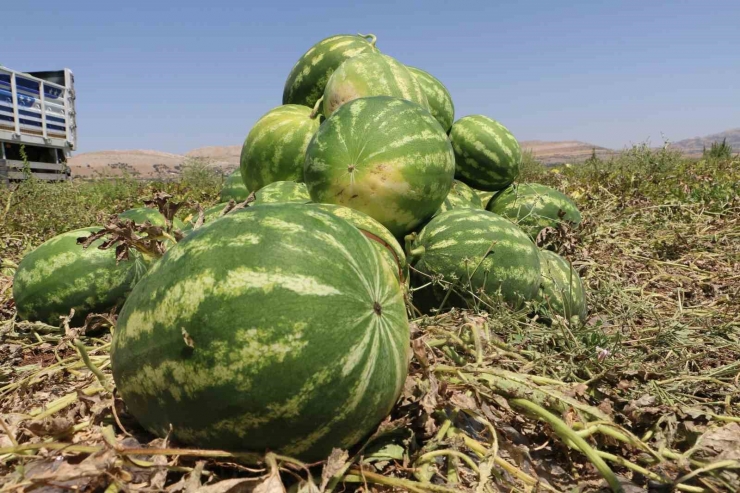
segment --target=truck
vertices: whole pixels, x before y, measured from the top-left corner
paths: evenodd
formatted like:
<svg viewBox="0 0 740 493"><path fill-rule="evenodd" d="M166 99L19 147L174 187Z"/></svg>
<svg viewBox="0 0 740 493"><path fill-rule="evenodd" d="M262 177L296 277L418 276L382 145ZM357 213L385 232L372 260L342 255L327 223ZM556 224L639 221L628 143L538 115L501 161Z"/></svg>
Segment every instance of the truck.
<svg viewBox="0 0 740 493"><path fill-rule="evenodd" d="M77 146L77 132L75 103L74 74L68 69L33 72L19 72L0 65L0 186L24 180L30 176L47 181L62 181L71 178L67 160Z"/></svg>

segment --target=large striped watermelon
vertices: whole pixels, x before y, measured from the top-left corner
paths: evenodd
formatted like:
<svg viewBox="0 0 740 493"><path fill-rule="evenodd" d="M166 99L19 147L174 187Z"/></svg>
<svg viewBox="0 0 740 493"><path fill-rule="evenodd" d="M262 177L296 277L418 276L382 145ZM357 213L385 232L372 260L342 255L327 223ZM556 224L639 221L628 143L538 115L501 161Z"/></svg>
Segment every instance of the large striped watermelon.
<svg viewBox="0 0 740 493"><path fill-rule="evenodd" d="M501 190L513 182L519 174L519 168L521 161L521 150L518 142L508 129L493 119L480 115L472 115L461 118L453 124L450 133L450 138L455 152L456 166L456 178L477 189L489 191Z"/></svg>
<svg viewBox="0 0 740 493"><path fill-rule="evenodd" d="M313 201L342 205L356 209L369 215L382 224L398 237L408 233L435 213L449 192L454 177L454 157L450 143L442 128L429 112L412 102L384 96L355 99L344 105L324 122L307 148L305 167L305 181Z"/></svg>
<svg viewBox="0 0 740 493"><path fill-rule="evenodd" d="M507 218L516 223L535 240L541 230L546 227L555 227L562 222L572 223L578 225L582 219L578 208L568 196L557 190L537 183L523 183L514 185L496 194L487 205L487 210Z"/></svg>
<svg viewBox="0 0 740 493"><path fill-rule="evenodd" d="M317 115L313 113L311 108L299 105L284 105L273 109L259 119L250 131L243 145L240 158L241 175L247 188L256 192L266 185L278 181L303 181L303 164L306 147L320 125Z"/></svg>
<svg viewBox="0 0 740 493"><path fill-rule="evenodd" d="M118 219L127 219L137 224L142 224L147 221L149 221L151 225L165 227L166 225L166 219L157 209L146 207L141 207L139 208L130 209L118 214ZM180 219L174 217L173 226L178 229L182 229L185 225Z"/></svg>
<svg viewBox="0 0 740 493"><path fill-rule="evenodd" d="M515 307L521 306L524 301L532 300L537 296L540 283L540 264L538 250L526 234L507 220L487 211L476 209L453 209L437 216L431 220L414 240L408 253L410 264L424 275L420 281L425 284L431 276L441 275L454 289L454 293L448 297L448 305L457 306L476 305L473 295L480 298L483 293L494 298L500 290L503 299ZM436 302L442 301L448 292L437 288L428 288L434 291Z"/></svg>
<svg viewBox="0 0 740 493"><path fill-rule="evenodd" d="M249 195L249 191L245 185L244 181L241 175L241 169L237 169L229 175L224 181L220 194L220 202L227 202L233 200L239 203L245 201Z"/></svg>
<svg viewBox="0 0 740 493"><path fill-rule="evenodd" d="M252 206L266 204L290 202L299 203L306 203L311 201L306 184L290 181L279 181L270 184L255 193L255 201L251 204Z"/></svg>
<svg viewBox="0 0 740 493"><path fill-rule="evenodd" d="M335 69L347 59L363 53L376 51L375 44L375 38L372 34L367 36L357 35L335 35L327 38L317 43L304 54L293 67L285 84L282 103L303 105L313 108L316 103L323 95L326 84Z"/></svg>
<svg viewBox="0 0 740 493"><path fill-rule="evenodd" d="M420 84L429 104L430 111L447 133L450 129L454 120L454 105L450 93L443 83L429 73L418 68L406 66L411 72Z"/></svg>
<svg viewBox="0 0 740 493"><path fill-rule="evenodd" d="M586 315L586 308L585 291L580 276L567 260L552 251L546 250L540 250L540 256L542 283L539 298L545 308L545 313L552 312L568 319L577 315L582 321Z"/></svg>
<svg viewBox="0 0 740 493"><path fill-rule="evenodd" d="M455 180L450 191L435 215L437 215L443 212L454 209L460 208L483 209L480 198L477 193L463 182Z"/></svg>
<svg viewBox="0 0 740 493"><path fill-rule="evenodd" d="M310 206L317 207L345 220L351 223L370 239L381 255L391 267L401 283L407 283L409 279L409 269L403 249L391 232L381 224L369 216L361 212L351 208L329 204L311 204Z"/></svg>
<svg viewBox="0 0 740 493"><path fill-rule="evenodd" d="M295 203L258 206L230 214L196 231L166 253L134 290L121 311L113 341L111 357L114 380L130 412L149 430L164 437L171 431L174 438L200 447L263 452L267 449L310 461L326 458L334 447L347 449L373 429L391 410L403 386L407 374L409 330L402 291L392 271L366 237L349 223L319 209Z"/></svg>
<svg viewBox="0 0 740 493"><path fill-rule="evenodd" d="M115 248L104 250L97 249L105 240L97 240L86 249L77 244L77 240L101 229L96 226L67 232L50 239L25 256L20 263L14 277L13 295L20 318L55 325L60 325L60 316L68 316L71 309L75 309L74 322L81 323L89 313L107 311L123 302L137 280L146 272L147 264L138 253L132 252L130 260L116 262Z"/></svg>
<svg viewBox="0 0 740 493"><path fill-rule="evenodd" d="M355 99L373 96L391 96L415 102L428 110L429 104L420 84L407 67L390 56L375 52L367 52L349 59L340 65L331 76L324 91L323 108L324 115L328 117L344 104Z"/></svg>

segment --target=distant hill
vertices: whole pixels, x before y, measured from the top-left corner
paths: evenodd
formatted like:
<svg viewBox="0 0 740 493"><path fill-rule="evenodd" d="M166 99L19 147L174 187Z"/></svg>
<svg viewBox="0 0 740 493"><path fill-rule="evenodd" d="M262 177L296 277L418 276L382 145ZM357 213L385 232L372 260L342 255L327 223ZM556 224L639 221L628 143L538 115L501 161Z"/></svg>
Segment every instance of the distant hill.
<svg viewBox="0 0 740 493"><path fill-rule="evenodd" d="M183 164L190 159L199 159L221 170L225 173L230 172L239 166L241 145L232 146L213 146L197 148L181 155L148 150L123 150L101 151L77 154L70 159L69 163L74 176L114 175L120 174L125 170L141 178L162 178L179 175ZM536 159L545 164L578 163L588 159L595 150L597 157L608 158L618 154L618 151L579 141L558 141L552 142L533 140L520 142L523 150L532 152ZM726 140L736 152L740 152L740 128L716 134L673 142L671 146L690 156L700 157L704 147L711 147L712 142Z"/></svg>
<svg viewBox="0 0 740 493"><path fill-rule="evenodd" d="M599 158L606 158L617 153L616 151L584 142L576 141L560 141L552 142L533 140L535 141L521 141L520 144L523 150L532 152L536 159L545 164L555 164L581 162L587 159L592 155L594 151Z"/></svg>
<svg viewBox="0 0 740 493"><path fill-rule="evenodd" d="M740 152L740 128L736 128L719 133L706 136L687 139L671 143L670 147L679 149L684 153L688 155L697 157L701 156L704 148L709 149L713 142L721 142L726 139L727 144L731 145L735 152Z"/></svg>

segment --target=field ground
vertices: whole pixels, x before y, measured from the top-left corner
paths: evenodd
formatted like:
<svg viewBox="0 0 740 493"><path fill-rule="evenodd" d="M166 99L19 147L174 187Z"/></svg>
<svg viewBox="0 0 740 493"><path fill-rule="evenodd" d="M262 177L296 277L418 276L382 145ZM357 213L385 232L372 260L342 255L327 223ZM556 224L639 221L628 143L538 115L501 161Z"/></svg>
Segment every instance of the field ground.
<svg viewBox="0 0 740 493"><path fill-rule="evenodd" d="M0 194L0 491L129 490L280 492L284 484L302 492L334 491L598 491L610 487L627 491L740 492L740 158L689 160L676 152L639 146L609 161L591 160L580 166L548 169L527 158L522 179L550 184L574 196L585 218L579 231L560 231L550 242L573 261L588 288L589 318L583 325L556 319L551 324L494 305L485 312L459 311L412 321L414 359L405 390L391 417L357 450L333 454L327 464L307 465L269 453L261 463L245 465L238 454L190 449L149 435L131 419L111 385L108 350L115 315L105 314L90 321L105 335L85 336L85 328L31 324L17 320L11 295L13 270L24 254L47 238L71 229L101 223L109 214L136 206L159 190L207 205L216 202L221 178L198 166L184 170L180 182L143 184L127 178L52 185L30 182Z"/></svg>

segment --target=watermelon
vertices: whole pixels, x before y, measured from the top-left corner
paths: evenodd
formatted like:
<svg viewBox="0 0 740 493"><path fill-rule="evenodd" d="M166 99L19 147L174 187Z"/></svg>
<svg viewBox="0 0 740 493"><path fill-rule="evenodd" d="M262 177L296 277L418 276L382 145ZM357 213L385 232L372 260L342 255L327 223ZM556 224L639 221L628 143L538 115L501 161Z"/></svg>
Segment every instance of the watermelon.
<svg viewBox="0 0 740 493"><path fill-rule="evenodd" d="M130 209L118 214L118 219L127 219L132 221L137 224L142 224L147 221L156 226L166 227L166 219L159 211L153 208L145 207ZM178 218L174 218L173 225L176 229L181 229L185 227L185 223Z"/></svg>
<svg viewBox="0 0 740 493"><path fill-rule="evenodd" d="M448 305L463 307L476 304L470 292L480 297L482 292L494 298L500 290L503 300L518 308L526 301L532 300L537 296L540 284L540 262L537 248L520 229L505 219L485 210L473 209L453 209L437 216L429 222L411 244L408 261L421 274L420 283L427 283L430 276L442 276L445 281L452 283L456 294L449 296ZM443 301L448 292L438 287L429 287L436 302Z"/></svg>
<svg viewBox="0 0 740 493"><path fill-rule="evenodd" d="M492 198L487 207L488 210L507 218L514 222L535 240L540 231L546 227L557 227L560 222L568 222L577 225L581 222L581 215L577 207L569 197L558 190L536 183L523 183L514 185L498 193Z"/></svg>
<svg viewBox="0 0 740 493"><path fill-rule="evenodd" d="M487 208L486 207L490 200L496 193L495 191L484 191L476 190L476 192L481 202L483 208Z"/></svg>
<svg viewBox="0 0 740 493"><path fill-rule="evenodd" d="M480 115L472 115L461 118L453 124L450 133L450 138L455 152L456 166L456 178L477 189L488 191L495 191L503 189L513 182L518 175L522 156L520 146L514 136L500 123L490 118Z"/></svg>
<svg viewBox="0 0 740 493"><path fill-rule="evenodd" d="M293 67L285 84L282 103L304 105L312 108L322 96L327 82L334 71L347 59L362 53L377 51L375 47L375 38L372 34L367 36L357 35L335 35L327 38L317 43L304 54Z"/></svg>
<svg viewBox="0 0 740 493"><path fill-rule="evenodd" d="M455 180L451 189L447 196L435 215L437 215L448 210L460 208L483 209L480 198L475 191L462 182Z"/></svg>
<svg viewBox="0 0 740 493"><path fill-rule="evenodd" d="M290 202L299 203L306 203L311 200L305 183L298 183L291 181L279 181L270 184L255 193L255 200L251 205L253 206L266 204Z"/></svg>
<svg viewBox="0 0 740 493"><path fill-rule="evenodd" d="M405 383L410 335L403 294L393 272L367 238L351 224L319 209L299 204L272 204L236 211L197 230L164 255L149 274L135 288L121 312L112 343L111 358L114 381L129 411L149 430L163 437L171 432L178 441L200 447L261 452L270 450L308 461L326 458L334 447L347 449L371 431L391 410Z"/></svg>
<svg viewBox="0 0 740 493"><path fill-rule="evenodd" d="M330 204L310 204L347 221L356 227L371 240L373 244L392 269L401 283L407 283L409 278L408 264L402 247L388 229L368 215L354 209Z"/></svg>
<svg viewBox="0 0 740 493"><path fill-rule="evenodd" d="M20 263L14 277L13 295L19 317L26 320L37 321L56 326L60 324L60 316L68 316L71 309L75 310L73 323L82 323L88 314L106 312L122 303L137 280L146 272L147 264L137 252L132 252L129 260L116 262L115 248L104 250L97 249L105 239L96 240L86 249L76 243L79 237L86 237L102 228L90 227L67 232L50 239L25 256Z"/></svg>
<svg viewBox="0 0 740 493"><path fill-rule="evenodd" d="M337 68L327 83L323 98L323 114L328 117L344 104L355 99L372 96L391 96L415 102L428 110L429 104L420 84L407 67L391 57L377 52L367 52L348 59Z"/></svg>
<svg viewBox="0 0 740 493"><path fill-rule="evenodd" d="M397 237L401 237L432 216L440 206L450 190L454 176L454 157L450 143L442 128L429 112L414 103L401 99L384 96L355 99L344 105L322 124L307 149L304 176L311 198L315 202L331 203L350 207L365 213L381 223Z"/></svg>
<svg viewBox="0 0 740 493"><path fill-rule="evenodd" d="M220 194L220 198L221 202L228 202L229 200L233 200L238 203L245 201L249 195L249 189L245 186L244 181L241 175L241 170L237 169L228 176L224 181Z"/></svg>
<svg viewBox="0 0 740 493"><path fill-rule="evenodd" d="M303 181L303 164L306 147L321 123L311 108L299 105L284 105L271 110L260 118L250 131L243 145L240 158L241 175L248 190L257 191L268 184L278 181Z"/></svg>
<svg viewBox="0 0 740 493"><path fill-rule="evenodd" d="M585 289L577 272L566 259L549 250L540 250L540 258L542 282L539 295L539 299L545 308L545 313L551 312L569 319L576 316L584 321L586 314Z"/></svg>
<svg viewBox="0 0 740 493"><path fill-rule="evenodd" d="M418 68L407 66L421 86L428 102L430 111L446 132L449 132L454 120L454 105L450 93L443 83L427 72Z"/></svg>

